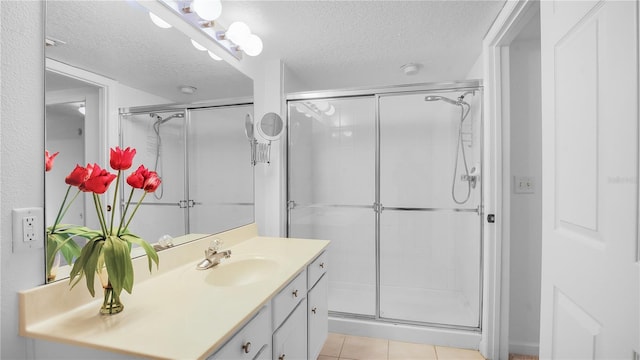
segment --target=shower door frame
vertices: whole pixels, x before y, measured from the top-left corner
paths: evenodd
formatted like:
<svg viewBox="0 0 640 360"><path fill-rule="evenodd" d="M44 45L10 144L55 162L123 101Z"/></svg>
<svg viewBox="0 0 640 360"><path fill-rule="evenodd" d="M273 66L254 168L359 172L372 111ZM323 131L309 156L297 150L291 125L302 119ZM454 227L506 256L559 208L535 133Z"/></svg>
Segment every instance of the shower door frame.
<svg viewBox="0 0 640 360"><path fill-rule="evenodd" d="M185 227L184 230L185 234L189 233L191 227L190 222L190 208L194 207L198 203L191 199L189 191L190 187L189 156L189 130L191 121L190 116L190 111L209 108L214 108L244 106L254 106L253 98L235 98L222 100L206 102L188 105L182 104L164 104L134 107L128 108L119 108L118 143L122 143L122 127L123 116L133 115L148 114L154 112L182 112L184 115L184 130L183 134L184 148L183 160L184 166L184 195L185 199L176 204L174 203L146 203L147 205L166 206L178 206L183 209L184 223ZM254 171L254 179L252 188L254 200L255 200L255 169ZM121 207L124 207L124 193L121 193ZM255 222L255 202L253 221Z"/></svg>
<svg viewBox="0 0 640 360"><path fill-rule="evenodd" d="M381 271L380 230L380 216L384 208L380 202L381 198L380 185L380 150L381 146L380 115L380 98L385 96L418 94L428 92L453 92L478 91L479 97L478 104L484 108L484 88L481 80L466 80L460 81L416 84L371 88L366 88L313 92L304 92L288 94L286 98L287 104L287 132L286 171L287 186L285 207L287 212L285 228L287 237L290 236L291 216L291 207L290 180L291 176L290 165L291 128L289 125L291 116L289 102L307 100L321 100L342 99L360 97L373 97L375 101L375 172L374 176L375 186L374 203L370 207L375 213L375 283L376 287L375 304L375 315L371 316L341 312L329 311L330 316L347 319L364 320L373 320L381 323L411 325L434 328L468 331L478 333L482 331L485 265L484 260L484 201L485 181L481 180L480 185L479 205L476 212L480 218L479 235L480 244L479 253L479 304L478 323L477 327L433 323L389 318L380 316ZM479 110L480 174L484 174L484 109ZM434 209L416 211L435 211Z"/></svg>

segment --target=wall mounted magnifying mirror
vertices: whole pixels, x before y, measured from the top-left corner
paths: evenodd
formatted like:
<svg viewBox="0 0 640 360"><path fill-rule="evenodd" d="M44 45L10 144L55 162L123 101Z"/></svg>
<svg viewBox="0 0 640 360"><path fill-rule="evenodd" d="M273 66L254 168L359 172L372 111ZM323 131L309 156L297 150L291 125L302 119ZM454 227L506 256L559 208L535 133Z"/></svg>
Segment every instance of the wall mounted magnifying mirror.
<svg viewBox="0 0 640 360"><path fill-rule="evenodd" d="M284 124L282 119L277 113L269 112L264 115L260 120L257 125L257 130L261 137L269 141L274 141L279 139L284 129Z"/></svg>

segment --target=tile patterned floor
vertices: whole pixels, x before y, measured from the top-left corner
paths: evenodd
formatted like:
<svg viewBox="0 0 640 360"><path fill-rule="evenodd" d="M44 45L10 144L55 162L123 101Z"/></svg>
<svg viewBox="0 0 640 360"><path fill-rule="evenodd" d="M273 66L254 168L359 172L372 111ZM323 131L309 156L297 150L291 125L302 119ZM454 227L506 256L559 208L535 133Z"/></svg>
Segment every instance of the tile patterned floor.
<svg viewBox="0 0 640 360"><path fill-rule="evenodd" d="M451 348L447 347L411 343L375 338L364 337L330 333L325 343L318 360L429 360L485 360L478 351Z"/></svg>

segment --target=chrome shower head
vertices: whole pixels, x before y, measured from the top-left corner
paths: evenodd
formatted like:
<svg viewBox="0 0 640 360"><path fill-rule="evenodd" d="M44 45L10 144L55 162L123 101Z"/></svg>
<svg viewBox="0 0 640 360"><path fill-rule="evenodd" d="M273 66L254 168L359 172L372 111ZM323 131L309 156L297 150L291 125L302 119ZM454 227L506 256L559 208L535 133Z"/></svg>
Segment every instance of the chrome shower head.
<svg viewBox="0 0 640 360"><path fill-rule="evenodd" d="M157 119L156 123L160 125L174 118L182 118L184 117L184 113L176 113L169 116L163 119L158 115L154 113L150 113L151 118L152 117L156 117Z"/></svg>
<svg viewBox="0 0 640 360"><path fill-rule="evenodd" d="M456 101L445 97L439 96L426 96L425 99L425 101L444 101L453 105L460 105L461 103L461 101Z"/></svg>

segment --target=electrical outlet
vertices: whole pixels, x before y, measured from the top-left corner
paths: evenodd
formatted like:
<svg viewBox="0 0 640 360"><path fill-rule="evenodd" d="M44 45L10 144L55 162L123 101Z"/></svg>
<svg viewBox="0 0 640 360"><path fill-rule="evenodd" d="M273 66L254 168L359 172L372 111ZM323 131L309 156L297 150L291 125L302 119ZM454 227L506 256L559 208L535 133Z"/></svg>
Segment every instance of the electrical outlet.
<svg viewBox="0 0 640 360"><path fill-rule="evenodd" d="M35 223L36 221L35 216L27 216L22 218L23 232L23 239L21 239L25 242L31 242L36 240L35 227Z"/></svg>
<svg viewBox="0 0 640 360"><path fill-rule="evenodd" d="M13 253L18 252L27 251L33 249L42 249L44 246L44 235L45 231L43 223L43 208L21 208L19 209L13 209L12 213L13 227Z"/></svg>

